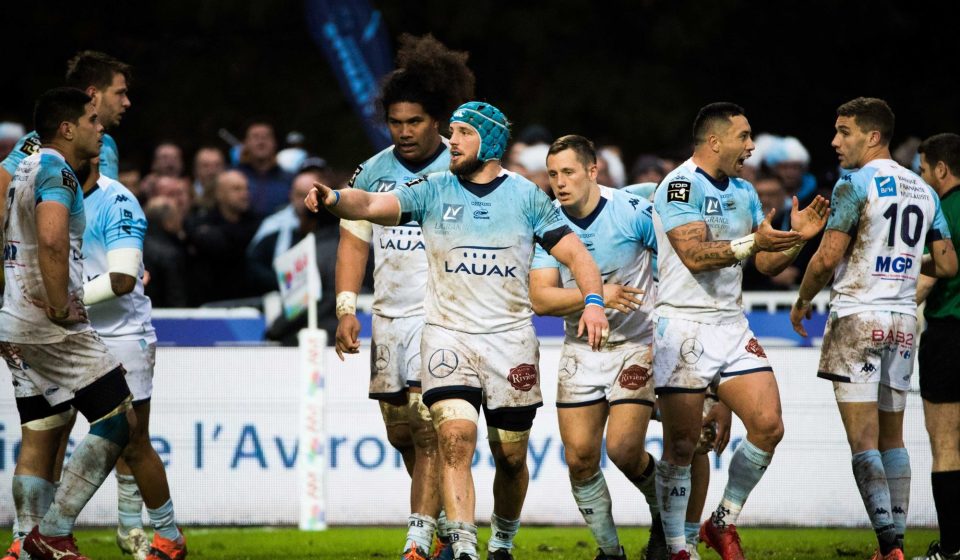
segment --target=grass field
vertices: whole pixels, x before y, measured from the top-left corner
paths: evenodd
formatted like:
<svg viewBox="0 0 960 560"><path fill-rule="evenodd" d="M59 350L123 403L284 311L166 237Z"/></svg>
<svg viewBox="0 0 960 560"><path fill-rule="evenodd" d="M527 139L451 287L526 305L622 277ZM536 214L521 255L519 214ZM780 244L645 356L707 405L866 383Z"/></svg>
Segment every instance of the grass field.
<svg viewBox="0 0 960 560"><path fill-rule="evenodd" d="M308 559L363 560L374 558L398 558L405 529L392 528L336 528L324 532L306 533L291 529L253 528L187 529L190 559L231 560L262 560L267 559L304 560ZM870 530L828 529L747 529L741 531L745 552L751 560L776 560L868 559L875 548L875 540ZM553 527L522 527L517 539L516 556L518 560L544 559L555 560L593 560L596 550L587 528ZM119 560L123 558L116 547L111 530L79 530L77 536L80 551L96 560ZM624 528L620 533L629 558L639 560L648 536L647 528ZM925 552L929 542L937 537L935 530L915 530L908 533L907 559ZM704 560L720 558L701 544L701 555ZM481 546L485 544L490 530L480 529Z"/></svg>

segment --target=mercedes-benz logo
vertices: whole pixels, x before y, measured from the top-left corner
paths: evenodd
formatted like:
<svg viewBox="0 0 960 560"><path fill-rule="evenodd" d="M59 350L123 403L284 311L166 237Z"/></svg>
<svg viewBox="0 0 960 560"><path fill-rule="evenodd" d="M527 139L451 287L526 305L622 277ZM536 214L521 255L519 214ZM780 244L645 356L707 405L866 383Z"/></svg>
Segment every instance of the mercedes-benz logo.
<svg viewBox="0 0 960 560"><path fill-rule="evenodd" d="M559 366L560 373L564 379L570 378L576 373L578 365L576 359L570 356L562 356Z"/></svg>
<svg viewBox="0 0 960 560"><path fill-rule="evenodd" d="M440 378L447 377L455 371L459 363L459 359L456 353L448 349L437 349L431 356L428 362L428 370L433 377Z"/></svg>
<svg viewBox="0 0 960 560"><path fill-rule="evenodd" d="M700 341L694 338L689 338L684 340L680 348L680 355L684 362L688 364L694 364L699 360L704 350Z"/></svg>
<svg viewBox="0 0 960 560"><path fill-rule="evenodd" d="M389 364L390 360L390 352L388 347L384 346L377 346L375 354L375 367L378 371L382 371L386 369Z"/></svg>

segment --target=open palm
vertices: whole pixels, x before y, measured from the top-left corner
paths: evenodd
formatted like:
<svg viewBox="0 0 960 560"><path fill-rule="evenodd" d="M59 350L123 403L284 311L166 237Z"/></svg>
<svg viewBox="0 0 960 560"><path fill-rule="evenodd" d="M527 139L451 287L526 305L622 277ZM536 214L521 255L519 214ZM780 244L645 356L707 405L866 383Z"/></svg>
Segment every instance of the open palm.
<svg viewBox="0 0 960 560"><path fill-rule="evenodd" d="M817 195L811 203L804 210L799 210L799 202L796 196L793 197L793 204L791 212L791 229L799 233L804 241L808 241L817 235L825 226L830 212L829 203L824 197Z"/></svg>

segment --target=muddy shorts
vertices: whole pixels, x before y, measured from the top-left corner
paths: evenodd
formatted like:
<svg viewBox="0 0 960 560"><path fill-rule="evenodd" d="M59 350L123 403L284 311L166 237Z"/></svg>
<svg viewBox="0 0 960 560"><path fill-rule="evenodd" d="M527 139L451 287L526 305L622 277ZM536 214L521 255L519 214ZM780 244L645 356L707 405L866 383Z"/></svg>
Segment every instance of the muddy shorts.
<svg viewBox="0 0 960 560"><path fill-rule="evenodd" d="M652 375L652 345L626 343L611 347L607 347L596 353L587 344L565 340L561 353L558 378L557 408L569 408L607 402L611 405L631 403L653 406L655 398Z"/></svg>
<svg viewBox="0 0 960 560"><path fill-rule="evenodd" d="M93 329L68 335L60 342L40 344L14 343L0 343L0 352L12 373L16 398L43 395L50 405L57 405L73 399L76 392L90 385L120 365L119 360L110 353L97 333Z"/></svg>
<svg viewBox="0 0 960 560"><path fill-rule="evenodd" d="M702 392L717 379L722 383L737 376L760 372L772 372L767 356L751 330L745 318L731 323L717 324L701 323L684 319L659 317L655 331L653 365L656 394L676 392Z"/></svg>
<svg viewBox="0 0 960 560"><path fill-rule="evenodd" d="M156 343L143 339L120 339L105 337L102 340L109 350L122 364L126 372L124 376L133 398L134 404L150 400L152 393L154 372L156 356Z"/></svg>
<svg viewBox="0 0 960 560"><path fill-rule="evenodd" d="M527 409L542 406L542 399L539 382L539 343L532 325L508 331L484 334L469 334L429 324L424 326L421 344L423 401L428 407L440 400L451 397L462 398L466 394L482 392L482 403L488 411L503 408Z"/></svg>
<svg viewBox="0 0 960 560"><path fill-rule="evenodd" d="M879 383L900 391L909 391L914 362L916 331L916 317L912 315L886 311L862 312L840 317L831 312L826 325L818 370L819 377L842 383Z"/></svg>
<svg viewBox="0 0 960 560"><path fill-rule="evenodd" d="M424 323L423 315L398 318L390 318L377 315L372 315L372 339L370 371L369 398L379 400L391 400L402 396L408 387L419 387L421 370L420 338Z"/></svg>

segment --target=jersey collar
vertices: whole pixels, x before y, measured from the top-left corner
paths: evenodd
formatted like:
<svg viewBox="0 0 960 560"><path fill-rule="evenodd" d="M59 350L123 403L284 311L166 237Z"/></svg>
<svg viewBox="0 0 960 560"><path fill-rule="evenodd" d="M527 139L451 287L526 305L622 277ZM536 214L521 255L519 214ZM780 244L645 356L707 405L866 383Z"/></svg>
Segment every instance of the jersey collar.
<svg viewBox="0 0 960 560"><path fill-rule="evenodd" d="M582 230L587 230L600 214L606 204L607 200L604 196L600 196L597 206L586 216L582 218L577 218L567 213L566 209L561 206L561 210L568 220L574 224Z"/></svg>
<svg viewBox="0 0 960 560"><path fill-rule="evenodd" d="M491 193L498 187L508 178L508 174L502 174L486 184L480 184L469 181L461 177L457 176L457 178L461 185L472 194L478 198L482 198Z"/></svg>
<svg viewBox="0 0 960 560"><path fill-rule="evenodd" d="M447 150L447 145L441 141L434 153L425 160L418 162L412 162L400 156L396 148L393 149L393 154L396 160L405 168L412 173L419 174L421 171L429 166Z"/></svg>
<svg viewBox="0 0 960 560"><path fill-rule="evenodd" d="M704 176L710 181L712 185L722 191L726 190L729 185L730 181L730 177L725 177L724 179L720 180L714 178L708 173L698 166L696 168L696 172Z"/></svg>

